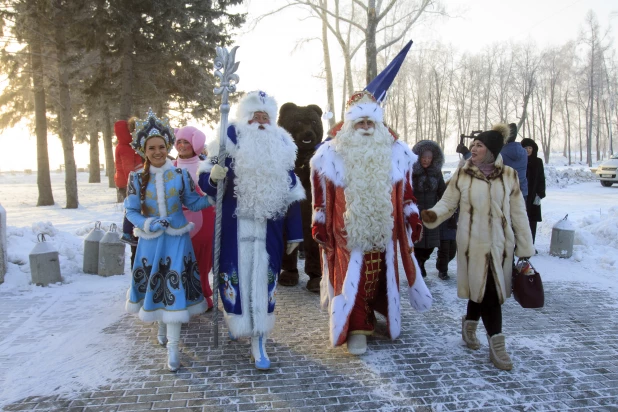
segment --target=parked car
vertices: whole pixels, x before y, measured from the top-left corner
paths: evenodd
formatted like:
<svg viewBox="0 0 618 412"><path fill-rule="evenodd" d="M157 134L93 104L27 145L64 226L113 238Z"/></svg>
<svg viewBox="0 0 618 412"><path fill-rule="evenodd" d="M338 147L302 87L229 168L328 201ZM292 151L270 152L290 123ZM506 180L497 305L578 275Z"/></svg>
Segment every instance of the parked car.
<svg viewBox="0 0 618 412"><path fill-rule="evenodd" d="M609 187L613 184L618 182L618 177L617 173L618 165L618 153L612 155L609 159L599 165L595 172L600 181L601 185L605 187Z"/></svg>

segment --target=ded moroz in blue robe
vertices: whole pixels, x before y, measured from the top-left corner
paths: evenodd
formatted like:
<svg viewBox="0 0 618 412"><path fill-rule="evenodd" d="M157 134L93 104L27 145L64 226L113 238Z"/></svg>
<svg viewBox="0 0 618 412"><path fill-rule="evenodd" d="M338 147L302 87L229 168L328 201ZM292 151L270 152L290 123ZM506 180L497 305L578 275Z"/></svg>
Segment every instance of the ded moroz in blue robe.
<svg viewBox="0 0 618 412"><path fill-rule="evenodd" d="M234 188L235 175L233 161L237 148L238 134L236 126L232 125L228 128L226 148L229 155L224 163L227 168L227 186L223 197L222 214L221 249L219 263L219 291L224 309L225 320L232 335L238 337L269 333L274 326L275 292L283 254L286 248L283 242L283 232L285 229L288 242L301 242L303 238L299 201L305 199L305 192L292 167L288 172L291 183L285 199L288 211L280 217L272 219L239 218L236 213L238 204ZM209 196L216 199L218 188L210 183L210 171L216 162L215 158L210 158L201 164L197 174L200 188ZM276 127L280 132L282 145L295 145L291 139L283 129Z"/></svg>
<svg viewBox="0 0 618 412"><path fill-rule="evenodd" d="M128 195L124 202L127 218L135 225L134 234L140 238L137 248L132 274L132 282L127 294L126 310L131 313L138 313L142 321L161 321L165 323L187 323L192 315L206 312L206 303L202 293L199 272L189 233L193 226L185 217L182 211L182 204L194 212L210 205L208 197L197 194L195 185L187 170L174 167L168 159L165 165L158 167L150 166L150 177L147 185L145 198L146 216L141 213L140 188L143 181L143 172L131 172L128 184ZM171 225L163 230L153 232L149 231L151 222L165 216Z"/></svg>

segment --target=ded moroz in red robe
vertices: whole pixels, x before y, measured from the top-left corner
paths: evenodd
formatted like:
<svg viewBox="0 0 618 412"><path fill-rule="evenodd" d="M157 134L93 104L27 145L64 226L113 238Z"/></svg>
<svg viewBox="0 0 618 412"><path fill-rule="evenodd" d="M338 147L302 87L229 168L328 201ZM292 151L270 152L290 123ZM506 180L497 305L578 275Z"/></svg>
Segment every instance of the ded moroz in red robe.
<svg viewBox="0 0 618 412"><path fill-rule="evenodd" d="M314 211L312 225L314 237L321 247L323 271L321 290L322 308L328 309L330 317L330 340L333 346L342 345L347 339L350 316L357 294L360 276L364 271L363 257L364 251L359 248L348 250L345 234L344 217L346 206L344 177L345 173L344 162L335 149L335 140L323 143L311 160L311 177ZM404 142L396 140L392 143L391 171L393 214L394 223L392 237L385 250L386 270L386 291L376 297L376 302L382 302L374 308L386 317L388 333L392 339L397 339L401 330L399 280L399 270L397 262L398 246L402 252L402 263L408 283L408 295L412 306L420 313L430 309L432 302L432 297L420 274L420 269L413 255L413 242L420 238L422 228L412 187L412 166L417 157Z"/></svg>

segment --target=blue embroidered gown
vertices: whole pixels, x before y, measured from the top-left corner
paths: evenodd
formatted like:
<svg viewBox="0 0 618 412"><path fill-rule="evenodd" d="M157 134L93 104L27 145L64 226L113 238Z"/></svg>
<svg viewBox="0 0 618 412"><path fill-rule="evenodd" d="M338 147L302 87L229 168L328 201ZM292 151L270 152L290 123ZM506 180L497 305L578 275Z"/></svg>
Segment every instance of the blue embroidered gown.
<svg viewBox="0 0 618 412"><path fill-rule="evenodd" d="M221 248L218 285L227 326L234 337L250 336L257 334L268 333L273 329L275 320L276 288L282 258L285 248L282 236L285 230L288 242L302 242L303 236L299 201L305 198L304 188L292 169L288 172L291 182L287 196L288 208L284 217L262 221L238 217L236 211L238 203L232 185L236 176L232 165L234 149L237 143L236 129L231 125L228 130L227 149L231 156L226 159L225 164L228 168L227 177L230 186L223 195L222 214ZM215 161L211 159L204 162L198 171L198 184L205 193L215 199L217 195L217 187L210 184L210 172ZM282 144L294 145L291 139L282 137Z"/></svg>
<svg viewBox="0 0 618 412"><path fill-rule="evenodd" d="M207 307L202 292L199 272L189 233L194 225L187 221L182 211L182 205L195 212L211 205L207 197L198 195L193 181L186 169L175 168L169 160L161 168L150 166L150 178L147 185L145 199L146 215L141 214L140 189L143 178L143 172L132 172L129 178L127 196L124 203L127 217L135 226L134 233L139 239L132 274L131 285L127 293L126 310L131 313L139 313L139 317L144 321L161 321L165 323L187 323L192 315L205 312ZM149 229L151 222L162 217L167 217L171 225L163 230L152 232Z"/></svg>

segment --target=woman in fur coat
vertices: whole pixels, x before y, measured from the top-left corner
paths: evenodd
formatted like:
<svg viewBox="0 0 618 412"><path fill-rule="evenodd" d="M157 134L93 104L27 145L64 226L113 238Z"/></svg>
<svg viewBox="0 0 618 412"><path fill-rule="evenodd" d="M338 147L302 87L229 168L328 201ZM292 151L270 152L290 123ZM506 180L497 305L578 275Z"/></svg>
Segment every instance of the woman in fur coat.
<svg viewBox="0 0 618 412"><path fill-rule="evenodd" d="M542 221L541 206L541 201L545 196L545 188L546 190L544 168L542 159L538 158L538 145L531 139L527 138L522 140L521 144L528 153L527 177L528 183L528 196L526 200L526 204L529 223L532 235L533 242L535 241L537 222Z"/></svg>
<svg viewBox="0 0 618 412"><path fill-rule="evenodd" d="M511 370L513 365L505 347L505 338L502 332L502 313L501 306L511 294L511 278L514 255L527 258L535 254L523 196L521 192L517 172L503 163L500 151L509 135L509 127L505 124L499 124L475 137L471 151L472 157L456 170L441 200L432 208L421 213L423 223L430 228L435 228L451 216L459 205L460 211L457 234L457 271L458 297L468 299L466 315L462 319L462 337L469 349L480 349L480 343L476 336L477 323L481 318L487 332L491 360L498 369Z"/></svg>
<svg viewBox="0 0 618 412"><path fill-rule="evenodd" d="M444 156L442 151L436 142L429 140L422 140L415 144L412 150L419 158L413 165L413 186L414 194L417 199L417 204L420 211L433 207L442 196L446 188L446 186L441 169L444 163ZM425 226L421 239L414 244L414 253L420 267L422 276L426 277L427 274L424 265L431 255L434 249L440 246L440 228L429 229Z"/></svg>

